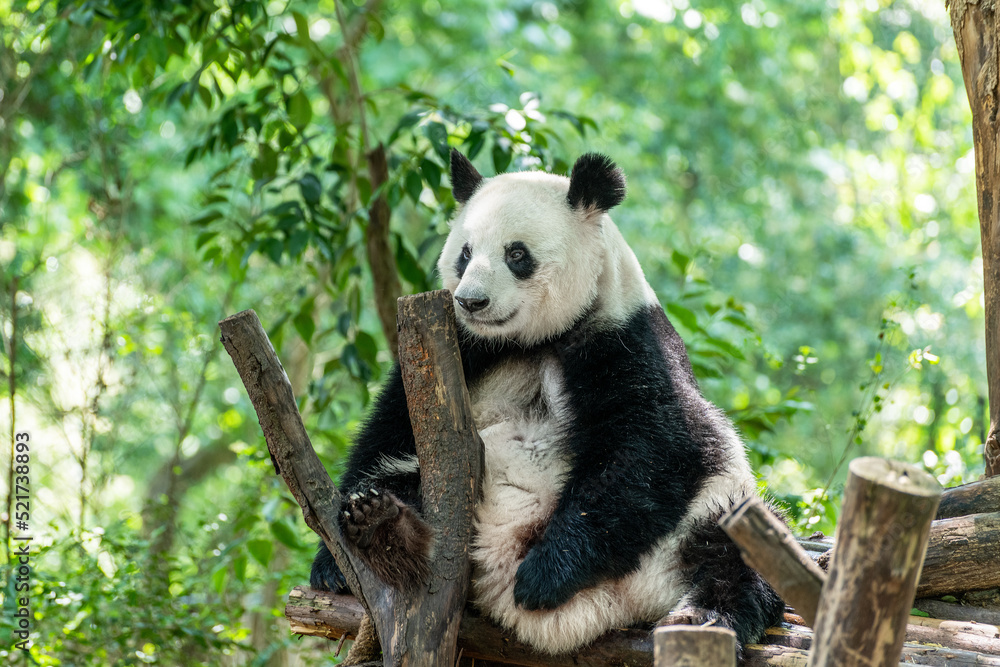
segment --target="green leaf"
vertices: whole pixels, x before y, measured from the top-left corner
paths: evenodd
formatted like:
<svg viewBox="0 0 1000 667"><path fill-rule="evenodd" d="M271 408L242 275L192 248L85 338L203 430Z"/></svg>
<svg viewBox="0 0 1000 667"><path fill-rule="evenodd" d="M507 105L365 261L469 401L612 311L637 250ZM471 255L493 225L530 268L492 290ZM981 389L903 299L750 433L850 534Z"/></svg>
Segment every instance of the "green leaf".
<svg viewBox="0 0 1000 667"><path fill-rule="evenodd" d="M427 124L424 129L425 134L430 141L436 153L445 161L449 160L449 156L450 150L448 144L448 133L446 127L440 122L435 121Z"/></svg>
<svg viewBox="0 0 1000 667"><path fill-rule="evenodd" d="M377 357L378 347L374 338L365 331L359 330L355 338L355 345L361 358L373 368L377 366Z"/></svg>
<svg viewBox="0 0 1000 667"><path fill-rule="evenodd" d="M290 548L298 550L303 548L304 546L299 539L297 533L291 523L286 519L280 519L269 524L272 535L280 542Z"/></svg>
<svg viewBox="0 0 1000 667"><path fill-rule="evenodd" d="M481 131L473 131L466 140L468 147L466 150L466 156L469 160L473 160L481 151L485 144L486 138L485 133Z"/></svg>
<svg viewBox="0 0 1000 667"><path fill-rule="evenodd" d="M301 38L309 39L309 27L307 19L299 12L293 10L292 15L296 28L298 37Z"/></svg>
<svg viewBox="0 0 1000 667"><path fill-rule="evenodd" d="M511 161L512 157L510 150L499 143L493 145L492 156L495 172L497 175L505 172Z"/></svg>
<svg viewBox="0 0 1000 667"><path fill-rule="evenodd" d="M696 316L693 311L685 307L675 303L671 303L666 306L667 312L683 325L687 329L692 332L696 332L700 330Z"/></svg>
<svg viewBox="0 0 1000 667"><path fill-rule="evenodd" d="M415 125L427 114L427 110L416 110L407 113L401 117L391 134L387 143L391 145L396 140L403 130L407 129Z"/></svg>
<svg viewBox="0 0 1000 667"><path fill-rule="evenodd" d="M286 107L290 122L300 131L310 123L313 115L311 104L305 92L301 88L288 98L286 102Z"/></svg>
<svg viewBox="0 0 1000 667"><path fill-rule="evenodd" d="M198 227L203 227L214 221L223 217L223 212L216 210L210 210L199 217L191 221L191 224Z"/></svg>
<svg viewBox="0 0 1000 667"><path fill-rule="evenodd" d="M431 188L436 190L440 186L442 171L438 165L432 161L426 158L421 161L421 172L423 177Z"/></svg>
<svg viewBox="0 0 1000 667"><path fill-rule="evenodd" d="M220 567L212 576L211 580L213 589L220 595L224 593L228 577L228 573L225 567Z"/></svg>
<svg viewBox="0 0 1000 667"><path fill-rule="evenodd" d="M206 232L199 235L196 240L196 249L200 249L213 238L218 235L218 231L209 231L211 232Z"/></svg>
<svg viewBox="0 0 1000 667"><path fill-rule="evenodd" d="M671 261L678 269L682 274L686 273L687 269L691 262L691 258L688 256L674 249L671 256Z"/></svg>
<svg viewBox="0 0 1000 667"><path fill-rule="evenodd" d="M301 177L298 182L303 199L311 208L316 206L320 201L322 193L322 186L317 176L312 173L308 173Z"/></svg>
<svg viewBox="0 0 1000 667"><path fill-rule="evenodd" d="M400 275L408 282L418 288L423 288L427 281L427 277L417 260L405 245L399 237L397 237L396 250L396 262Z"/></svg>
<svg viewBox="0 0 1000 667"><path fill-rule="evenodd" d="M263 539L254 539L248 541L246 545L248 553L259 563L264 567L268 566L273 555L274 546L272 541Z"/></svg>
<svg viewBox="0 0 1000 667"><path fill-rule="evenodd" d="M415 204L419 204L420 197L423 190L423 183L420 176L417 172L411 171L406 174L405 185L407 193Z"/></svg>
<svg viewBox="0 0 1000 667"><path fill-rule="evenodd" d="M709 337L704 340L705 343L714 347L731 357L740 360L745 360L745 355L738 347L727 341L715 338Z"/></svg>
<svg viewBox="0 0 1000 667"><path fill-rule="evenodd" d="M280 266L282 254L284 250L284 244L278 239L273 237L265 239L261 242L261 250L276 264Z"/></svg>
<svg viewBox="0 0 1000 667"><path fill-rule="evenodd" d="M289 256L292 260L299 258L309 241L312 233L307 229L298 229L292 233L288 241L287 246Z"/></svg>
<svg viewBox="0 0 1000 667"><path fill-rule="evenodd" d="M233 560L233 567L236 578L241 582L245 582L246 578L246 571L248 563L248 559L246 555L240 555Z"/></svg>
<svg viewBox="0 0 1000 667"><path fill-rule="evenodd" d="M912 608L910 612L910 616L926 617L930 617L929 613L916 608Z"/></svg>
<svg viewBox="0 0 1000 667"><path fill-rule="evenodd" d="M310 343L316 327L312 312L311 303L308 311L304 309L299 312L293 319L293 324L304 342Z"/></svg>

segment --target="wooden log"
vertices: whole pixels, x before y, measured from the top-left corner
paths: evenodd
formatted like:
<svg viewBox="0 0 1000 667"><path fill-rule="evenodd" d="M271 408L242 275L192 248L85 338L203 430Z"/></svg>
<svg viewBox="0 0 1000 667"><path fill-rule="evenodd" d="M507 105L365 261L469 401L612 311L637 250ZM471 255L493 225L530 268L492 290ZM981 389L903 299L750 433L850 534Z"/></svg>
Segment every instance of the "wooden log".
<svg viewBox="0 0 1000 667"><path fill-rule="evenodd" d="M938 627L911 624L907 626L906 642L903 646L901 662L905 664L937 665L1000 664L1000 655L997 651L997 641L976 633L960 631L975 627L965 624L953 629L948 629L948 622L943 622ZM812 644L813 634L808 627L784 624L767 630L762 643L765 647L777 646L807 652ZM782 664L790 656L794 656L793 663L799 659L799 654L781 651L773 652L769 650L758 651L754 646L747 655L756 653L765 655L770 661L772 654L781 658L776 663L768 662L764 664ZM911 620L929 620L911 616Z"/></svg>
<svg viewBox="0 0 1000 667"><path fill-rule="evenodd" d="M931 522L936 511L941 488L932 477L917 467L866 456L851 462L830 570L821 595L810 662L812 666L873 667L898 664Z"/></svg>
<svg viewBox="0 0 1000 667"><path fill-rule="evenodd" d="M950 0L950 16L972 115L973 142L975 150L977 198L981 234L984 276L986 367L988 387L990 426L984 447L985 473L988 478L1000 472L1000 444L997 437L1000 424L1000 128L998 116L1000 101L1000 42L1000 16L994 3L975 0Z"/></svg>
<svg viewBox="0 0 1000 667"><path fill-rule="evenodd" d="M914 607L929 614L934 619L948 619L961 622L974 622L987 625L1000 626L1000 609L952 603L933 599L917 599L914 603Z"/></svg>
<svg viewBox="0 0 1000 667"><path fill-rule="evenodd" d="M653 660L653 643L649 631L637 630L622 630L611 632L575 653L555 656L540 653L519 641L470 609L462 616L458 645L463 658L494 661L529 667L608 667L614 665L626 665L632 667L651 667ZM284 612L294 631L301 634L325 637L354 636L364 612L363 608L354 597L316 591L302 586L292 589Z"/></svg>
<svg viewBox="0 0 1000 667"><path fill-rule="evenodd" d="M719 524L740 549L742 559L764 577L786 602L794 608L805 620L807 625L813 626L825 575L819 567L799 545L785 524L766 508L761 499L751 495L721 518Z"/></svg>
<svg viewBox="0 0 1000 667"><path fill-rule="evenodd" d="M699 667L705 665L716 667L736 667L736 633L727 628L708 626L687 626L679 625L659 627L654 630L654 667Z"/></svg>
<svg viewBox="0 0 1000 667"><path fill-rule="evenodd" d="M946 489L942 494L936 517L936 519L944 519L974 514L1000 512L1000 477L995 476L987 479Z"/></svg>
<svg viewBox="0 0 1000 667"><path fill-rule="evenodd" d="M991 655L1000 655L1000 637L997 633L997 627L993 625L909 616L906 632L904 647L912 648L916 644L930 644ZM768 644L777 644L807 650L812 646L812 632L805 626L786 622L779 626L768 628L761 643ZM908 649L904 648L904 655Z"/></svg>
<svg viewBox="0 0 1000 667"><path fill-rule="evenodd" d="M1000 667L1000 656L985 655L980 653L942 647L905 645L902 652L902 662L891 663L893 667L911 667L918 665L929 667ZM743 667L806 667L810 664L808 651L798 648L773 644L766 645L751 645L745 649Z"/></svg>
<svg viewBox="0 0 1000 667"><path fill-rule="evenodd" d="M935 619L924 619L912 616L906 630L906 641L927 644L936 644L952 648L973 651L986 654L1000 655L1000 641L996 634L996 626L975 624ZM937 621L936 625L930 621Z"/></svg>
<svg viewBox="0 0 1000 667"><path fill-rule="evenodd" d="M1000 586L1000 512L957 517L933 522L922 573L917 590L918 598L969 591L993 589Z"/></svg>
<svg viewBox="0 0 1000 667"><path fill-rule="evenodd" d="M616 666L645 667L653 664L653 643L647 630L612 631L577 653L563 656L542 655L508 636L501 629L468 609L461 623L458 643L463 659L474 658L478 666L483 661L530 667L571 667L578 664L587 667L612 667ZM956 645L963 640L987 639L995 629L993 625L961 623L916 617L910 617L902 658L910 664L971 665L1000 665L1000 659L993 655L993 650L977 650ZM344 634L353 639L365 610L354 597L314 591L306 587L295 587L290 593L285 612L294 633L335 639ZM813 634L806 626L787 623L767 630L761 645L744 646L746 665L805 665ZM918 636L932 637L939 646L923 646L915 643ZM934 637L928 631L936 628L941 632ZM981 645L991 649L993 643ZM921 660L910 659L920 655Z"/></svg>
<svg viewBox="0 0 1000 667"><path fill-rule="evenodd" d="M984 591L1000 588L1000 512L934 520L931 524L925 556L917 589L917 598L977 591ZM819 557L829 560L837 549L831 549Z"/></svg>

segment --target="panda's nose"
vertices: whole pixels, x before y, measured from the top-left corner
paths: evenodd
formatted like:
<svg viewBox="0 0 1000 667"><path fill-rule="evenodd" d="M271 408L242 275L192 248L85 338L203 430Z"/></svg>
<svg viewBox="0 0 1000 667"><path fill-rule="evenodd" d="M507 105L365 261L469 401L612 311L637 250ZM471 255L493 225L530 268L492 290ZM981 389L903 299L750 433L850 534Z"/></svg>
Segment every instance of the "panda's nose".
<svg viewBox="0 0 1000 667"><path fill-rule="evenodd" d="M456 296L456 300L462 307L462 308L471 313L482 310L488 306L491 301L487 298L465 298Z"/></svg>

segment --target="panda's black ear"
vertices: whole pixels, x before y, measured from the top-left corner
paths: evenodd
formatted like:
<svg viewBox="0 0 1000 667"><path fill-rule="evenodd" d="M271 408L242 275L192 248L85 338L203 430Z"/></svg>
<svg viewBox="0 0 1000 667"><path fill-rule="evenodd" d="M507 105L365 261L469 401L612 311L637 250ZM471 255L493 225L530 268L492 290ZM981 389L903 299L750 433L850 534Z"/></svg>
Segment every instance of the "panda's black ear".
<svg viewBox="0 0 1000 667"><path fill-rule="evenodd" d="M567 200L571 207L606 211L621 203L626 196L626 182L624 174L609 157L596 153L587 153L579 158L573 166Z"/></svg>
<svg viewBox="0 0 1000 667"><path fill-rule="evenodd" d="M458 150L452 149L450 155L451 179L454 199L459 203L464 204L469 200L482 182L483 178L470 161Z"/></svg>

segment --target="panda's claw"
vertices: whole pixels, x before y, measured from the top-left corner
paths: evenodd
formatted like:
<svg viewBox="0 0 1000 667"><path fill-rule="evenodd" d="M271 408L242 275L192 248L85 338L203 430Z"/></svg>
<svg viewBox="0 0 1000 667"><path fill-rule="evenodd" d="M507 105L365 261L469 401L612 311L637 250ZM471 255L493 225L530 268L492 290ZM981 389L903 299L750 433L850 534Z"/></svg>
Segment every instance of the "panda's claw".
<svg viewBox="0 0 1000 667"><path fill-rule="evenodd" d="M388 493L380 492L374 488L370 488L366 493L351 493L342 515L344 520L345 534L355 545L361 548L366 548L370 546L376 532L386 523L396 518L399 514L400 510L393 498Z"/></svg>

